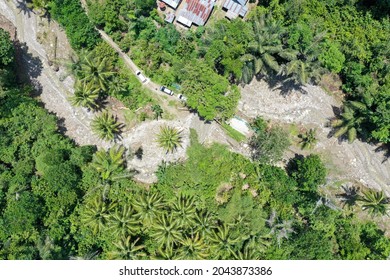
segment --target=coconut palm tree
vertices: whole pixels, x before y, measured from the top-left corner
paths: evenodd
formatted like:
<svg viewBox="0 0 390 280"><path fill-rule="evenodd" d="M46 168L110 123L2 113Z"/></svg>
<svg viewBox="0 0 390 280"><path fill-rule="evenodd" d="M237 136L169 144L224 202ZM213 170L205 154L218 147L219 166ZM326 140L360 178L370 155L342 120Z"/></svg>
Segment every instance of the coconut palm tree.
<svg viewBox="0 0 390 280"><path fill-rule="evenodd" d="M175 219L177 219L180 225L186 228L193 226L195 222L196 213L196 209L194 197L191 197L187 195L179 194L181 195L177 196L175 201L170 204L171 212Z"/></svg>
<svg viewBox="0 0 390 280"><path fill-rule="evenodd" d="M210 212L206 211L201 211L203 212L196 212L195 217L195 223L196 225L194 229L194 232L198 234L198 232L201 237L204 237L210 235L215 227L216 227L216 220L215 218Z"/></svg>
<svg viewBox="0 0 390 280"><path fill-rule="evenodd" d="M92 130L98 135L100 139L107 140L114 140L120 133L123 125L117 122L117 119L112 115L111 115L106 111L101 114L101 115L97 117L91 122Z"/></svg>
<svg viewBox="0 0 390 280"><path fill-rule="evenodd" d="M312 149L315 145L317 142L316 133L316 129L309 129L309 131L307 131L303 134L298 135L301 139L300 144L301 142L301 149Z"/></svg>
<svg viewBox="0 0 390 280"><path fill-rule="evenodd" d="M208 246L204 243L203 239L198 235L200 234L195 234L195 235L191 237L187 237L183 238L180 242L180 246L178 250L178 259L187 260L203 260L208 258L209 254Z"/></svg>
<svg viewBox="0 0 390 280"><path fill-rule="evenodd" d="M284 56L280 55L288 61L288 62L280 68L279 74L285 77L285 81L291 81L297 84L302 85L309 83L311 81L318 81L321 77L324 71L318 58L320 54L320 49L319 45L323 42L325 37L325 33L318 33L314 38L312 44L304 48L298 50L294 50L286 51Z"/></svg>
<svg viewBox="0 0 390 280"><path fill-rule="evenodd" d="M152 223L156 218L159 215L165 210L166 204L163 200L163 197L158 195L157 193L152 194L148 193L147 194L143 193L138 198L133 200L133 206L138 213L134 216L141 220L144 227L149 228L152 224Z"/></svg>
<svg viewBox="0 0 390 280"><path fill-rule="evenodd" d="M28 3L27 6L28 7L32 9L34 9L38 11L39 12L39 16L43 17L47 15L49 7L49 0L32 0L31 3Z"/></svg>
<svg viewBox="0 0 390 280"><path fill-rule="evenodd" d="M117 209L116 209L115 213L110 216L109 219L108 223L110 231L116 236L124 236L133 235L137 234L140 229L140 226L138 221L135 217L135 213L134 208L133 210L131 206L123 206L121 210Z"/></svg>
<svg viewBox="0 0 390 280"><path fill-rule="evenodd" d="M388 215L388 211L390 200L390 198L386 196L384 192L382 191L377 191L370 189L366 191L363 191L363 195L358 199L362 202L362 208L363 210L367 210L370 214L374 216L383 215Z"/></svg>
<svg viewBox="0 0 390 280"><path fill-rule="evenodd" d="M253 27L254 35L253 41L248 44L248 53L242 56L241 59L244 63L242 78L241 78L244 83L249 83L255 75L268 71L279 72L280 70L280 66L277 60L278 55L285 52L281 39L282 35L284 32L281 22L276 21L269 15L262 15L253 18L251 22Z"/></svg>
<svg viewBox="0 0 390 280"><path fill-rule="evenodd" d="M370 111L364 103L356 101L350 101L345 104L343 113L341 114L339 118L332 120L330 124L335 130L334 136L338 138L347 134L348 142L351 143L356 140L358 132L361 132L361 128L367 120L367 116L371 115Z"/></svg>
<svg viewBox="0 0 390 280"><path fill-rule="evenodd" d="M91 52L86 55L81 59L80 64L80 72L81 80L92 84L96 87L103 91L107 91L107 87L109 78L113 75L112 69L112 65L109 65L107 58L102 58L95 56L95 52Z"/></svg>
<svg viewBox="0 0 390 280"><path fill-rule="evenodd" d="M127 91L126 85L126 81L119 76L117 75L115 75L109 84L109 88L108 90L110 95L115 97L119 97L120 96Z"/></svg>
<svg viewBox="0 0 390 280"><path fill-rule="evenodd" d="M167 126L162 126L158 135L157 136L157 141L160 147L164 148L167 152L172 152L178 148L176 147L181 147L182 140L181 131L173 127Z"/></svg>
<svg viewBox="0 0 390 280"><path fill-rule="evenodd" d="M134 241L132 243L131 236L127 236L126 238L122 237L119 242L115 243L114 244L117 250L111 251L107 254L109 259L125 260L136 260L141 259L141 258L146 256L146 253L142 250L146 247L143 245L139 245L137 244L140 238L138 238Z"/></svg>
<svg viewBox="0 0 390 280"><path fill-rule="evenodd" d="M208 238L208 240L211 246L213 251L218 259L229 259L235 255L236 250L235 245L242 239L238 238L233 238L231 235L230 228L226 224L222 224L224 225L218 227L212 231Z"/></svg>
<svg viewBox="0 0 390 280"><path fill-rule="evenodd" d="M111 202L105 202L98 196L95 200L90 203L86 204L85 208L81 216L81 222L86 226L91 228L94 235L100 233L106 226L109 219L110 213L116 206L116 204Z"/></svg>
<svg viewBox="0 0 390 280"><path fill-rule="evenodd" d="M176 248L175 251L172 246L167 246L169 247L159 248L158 248L156 252L152 257L152 259L161 260L174 260L179 259L178 256Z"/></svg>
<svg viewBox="0 0 390 280"><path fill-rule="evenodd" d="M154 223L152 227L152 231L150 235L153 238L160 248L164 247L169 247L179 243L182 238L182 232L180 226L179 221L172 216L174 215L161 214L163 215L158 216Z"/></svg>
<svg viewBox="0 0 390 280"><path fill-rule="evenodd" d="M118 146L116 145L112 147L107 151L103 150L103 149L98 151L94 154L93 159L91 164L100 174L103 182L108 182L112 181L115 177L115 175L121 174L125 168L125 163L124 156L125 148L122 146Z"/></svg>
<svg viewBox="0 0 390 280"><path fill-rule="evenodd" d="M86 107L86 108L94 110L98 108L98 105L97 100L99 96L99 89L95 88L91 83L82 82L78 80L77 79L75 86L75 90L74 94L70 99L72 105L75 106L79 106Z"/></svg>

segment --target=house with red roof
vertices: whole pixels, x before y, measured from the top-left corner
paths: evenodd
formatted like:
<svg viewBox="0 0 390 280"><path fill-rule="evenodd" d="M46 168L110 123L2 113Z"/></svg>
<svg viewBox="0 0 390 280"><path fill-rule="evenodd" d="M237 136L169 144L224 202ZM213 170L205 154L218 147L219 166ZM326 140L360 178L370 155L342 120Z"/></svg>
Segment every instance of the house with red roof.
<svg viewBox="0 0 390 280"><path fill-rule="evenodd" d="M180 10L178 11L176 21L190 28L192 24L199 26L204 26L210 16L214 6L216 0L182 0L184 1L182 5Z"/></svg>

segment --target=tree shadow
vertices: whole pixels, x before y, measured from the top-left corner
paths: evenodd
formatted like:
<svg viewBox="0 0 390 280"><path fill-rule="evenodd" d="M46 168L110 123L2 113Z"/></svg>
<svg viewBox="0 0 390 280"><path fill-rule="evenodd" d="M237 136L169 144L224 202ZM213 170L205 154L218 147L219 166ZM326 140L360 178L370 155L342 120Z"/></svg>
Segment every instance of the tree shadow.
<svg viewBox="0 0 390 280"><path fill-rule="evenodd" d="M67 129L65 123L65 118L61 117L63 118L58 118L58 116L56 116L57 120L58 132L64 135L67 131Z"/></svg>
<svg viewBox="0 0 390 280"><path fill-rule="evenodd" d="M298 83L291 79L287 79L285 76L277 75L263 75L259 76L255 76L257 80L264 79L268 84L271 89L275 90L279 90L281 95L283 96L287 96L293 92L294 91L299 92L303 94L307 94L308 92L304 89L302 85Z"/></svg>
<svg viewBox="0 0 390 280"><path fill-rule="evenodd" d="M384 152L384 157L382 161L382 164L388 161L390 156L390 145L389 143L385 144L386 143L382 144L374 150L376 151L374 152L381 153L379 152Z"/></svg>
<svg viewBox="0 0 390 280"><path fill-rule="evenodd" d="M26 2L27 1L21 1L17 0L16 8L21 12L18 13L22 12L24 16L25 15L26 15L30 18L31 17L31 13L35 14L35 12L30 8L28 6Z"/></svg>
<svg viewBox="0 0 390 280"><path fill-rule="evenodd" d="M27 45L23 42L16 41L14 44L15 45L16 57L17 79L19 83L31 84L34 89L33 95L37 96L41 94L42 90L42 86L38 80L42 73L43 64L40 58L30 53Z"/></svg>

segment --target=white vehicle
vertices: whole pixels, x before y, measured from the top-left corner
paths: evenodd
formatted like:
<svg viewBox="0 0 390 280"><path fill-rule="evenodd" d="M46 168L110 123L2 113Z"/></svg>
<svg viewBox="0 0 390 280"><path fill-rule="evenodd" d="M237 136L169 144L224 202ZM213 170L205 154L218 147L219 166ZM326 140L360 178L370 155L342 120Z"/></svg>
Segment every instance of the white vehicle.
<svg viewBox="0 0 390 280"><path fill-rule="evenodd" d="M138 78L139 78L142 83L145 83L147 81L146 77L142 74L140 70L136 70L136 74Z"/></svg>
<svg viewBox="0 0 390 280"><path fill-rule="evenodd" d="M172 96L173 95L174 95L173 91L169 89L164 86L161 86L160 89L161 91L167 94Z"/></svg>
<svg viewBox="0 0 390 280"><path fill-rule="evenodd" d="M178 97L180 100L187 101L187 99L184 95L180 94L179 93Z"/></svg>

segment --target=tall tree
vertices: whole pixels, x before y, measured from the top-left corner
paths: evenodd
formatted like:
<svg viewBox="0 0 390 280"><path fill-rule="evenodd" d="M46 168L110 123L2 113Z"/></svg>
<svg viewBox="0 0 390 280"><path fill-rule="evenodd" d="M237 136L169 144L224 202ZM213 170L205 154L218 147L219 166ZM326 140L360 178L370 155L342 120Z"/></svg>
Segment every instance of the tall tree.
<svg viewBox="0 0 390 280"><path fill-rule="evenodd" d="M107 58L101 58L95 56L94 52L90 52L90 53L83 57L81 61L81 68L79 73L81 77L81 80L91 84L103 91L107 91L109 78L113 75L112 69L112 65L109 65Z"/></svg>
<svg viewBox="0 0 390 280"><path fill-rule="evenodd" d="M153 238L160 248L163 247L170 247L174 245L179 243L182 238L182 230L181 232L179 221L174 218L173 215L165 214L161 214L163 215L158 216L154 223L152 227L152 231L150 235Z"/></svg>
<svg viewBox="0 0 390 280"><path fill-rule="evenodd" d="M71 102L73 106L79 106L86 107L86 108L94 110L98 108L98 105L97 100L99 96L99 89L95 87L92 83L80 82L82 81L77 80L75 86L75 90L74 94L70 99Z"/></svg>
<svg viewBox="0 0 390 280"><path fill-rule="evenodd" d="M85 205L85 209L81 212L81 222L86 226L91 227L93 234L95 235L99 233L106 227L109 220L110 212L115 208L116 204L111 202L106 202L101 199L101 197L97 197L95 200Z"/></svg>
<svg viewBox="0 0 390 280"><path fill-rule="evenodd" d="M281 39L285 31L284 30L281 22L273 19L271 15L266 15L258 15L252 18L250 22L252 24L254 33L253 41L248 44L248 53L242 56L241 59L244 63L243 71L241 79L244 83L249 83L255 75L256 75L270 71L276 73L280 71L280 66L278 62L278 55L288 55L288 51L284 49Z"/></svg>
<svg viewBox="0 0 390 280"><path fill-rule="evenodd" d="M160 146L161 147L165 149L167 153L175 151L178 147L181 147L182 140L181 131L176 128L168 126L162 126L158 135L157 136L157 141Z"/></svg>
<svg viewBox="0 0 390 280"><path fill-rule="evenodd" d="M110 114L106 111L104 111L101 115L96 117L91 123L92 129L99 137L100 138L104 140L114 140L120 134L123 124L118 123L116 118L112 115Z"/></svg>
<svg viewBox="0 0 390 280"><path fill-rule="evenodd" d="M143 245L139 245L137 244L140 238L137 238L137 239L133 241L131 240L131 236L126 236L128 237L122 237L118 242L114 243L116 249L112 251L108 252L108 258L110 259L125 260L136 260L141 259L146 256L146 253L142 250L146 247Z"/></svg>
<svg viewBox="0 0 390 280"><path fill-rule="evenodd" d="M110 215L108 224L110 230L115 236L122 237L130 235L134 235L138 233L140 226L138 221L135 217L135 212L130 205L126 205L120 208L120 211L117 207L116 212Z"/></svg>
<svg viewBox="0 0 390 280"><path fill-rule="evenodd" d="M390 198L389 198L385 195L384 191L377 191L370 189L366 191L363 191L363 195L359 199L362 203L362 208L363 210L367 210L370 214L374 216L381 215L388 215L388 211L390 202Z"/></svg>

